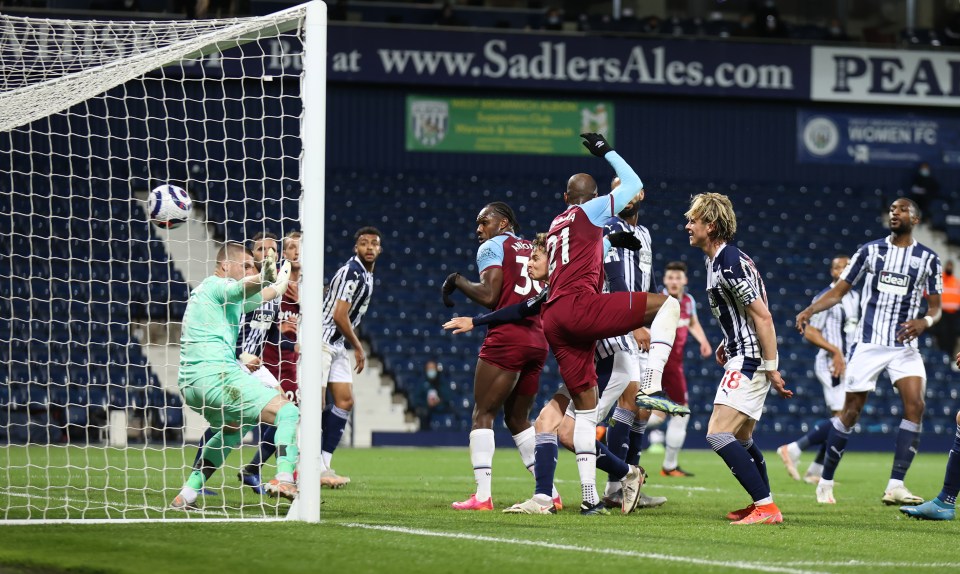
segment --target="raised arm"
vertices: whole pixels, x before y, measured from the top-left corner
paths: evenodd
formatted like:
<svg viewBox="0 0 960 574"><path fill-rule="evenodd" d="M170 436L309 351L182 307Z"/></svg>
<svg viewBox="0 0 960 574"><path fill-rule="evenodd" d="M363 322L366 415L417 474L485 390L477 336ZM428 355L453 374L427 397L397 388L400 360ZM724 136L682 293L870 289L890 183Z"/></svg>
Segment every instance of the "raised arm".
<svg viewBox="0 0 960 574"><path fill-rule="evenodd" d="M587 133L580 136L584 138L583 144L593 155L606 159L616 172L621 181L620 185L609 194L595 198L581 205L581 207L595 224L600 226L605 219L618 213L635 197L639 194L643 186L641 179L627 162L617 154L601 134Z"/></svg>

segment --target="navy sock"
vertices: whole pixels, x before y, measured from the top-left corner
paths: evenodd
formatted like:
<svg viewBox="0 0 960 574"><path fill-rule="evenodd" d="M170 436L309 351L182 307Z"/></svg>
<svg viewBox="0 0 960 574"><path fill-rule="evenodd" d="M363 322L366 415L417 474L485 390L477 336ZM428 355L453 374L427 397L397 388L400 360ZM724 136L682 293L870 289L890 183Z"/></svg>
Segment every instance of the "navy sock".
<svg viewBox="0 0 960 574"><path fill-rule="evenodd" d="M192 468L198 468L202 455L203 447L219 430L209 427L205 432L198 445L198 448Z"/></svg>
<svg viewBox="0 0 960 574"><path fill-rule="evenodd" d="M628 410L617 407L614 411L611 424L608 428L606 435L607 439L607 445L612 453L621 460L627 460L630 443L631 428L634 418L634 413ZM611 476L610 479L614 481L619 479L620 477Z"/></svg>
<svg viewBox="0 0 960 574"><path fill-rule="evenodd" d="M333 406L322 414L322 438L321 451L329 453L333 453L339 444L349 417L350 411Z"/></svg>
<svg viewBox="0 0 960 574"><path fill-rule="evenodd" d="M844 452L849 439L850 429L845 428L838 418L831 419L832 425L826 444L827 448L824 461L824 469L822 475L822 479L827 480L833 480L835 472L838 466Z"/></svg>
<svg viewBox="0 0 960 574"><path fill-rule="evenodd" d="M920 424L903 419L900 424L895 443L894 463L891 472L890 479L903 480L912 463L917 451L920 441L920 435L921 431Z"/></svg>
<svg viewBox="0 0 960 574"><path fill-rule="evenodd" d="M826 444L825 443L832 427L831 421L829 419L820 421L806 434L795 442L801 450L805 450L811 446Z"/></svg>
<svg viewBox="0 0 960 574"><path fill-rule="evenodd" d="M629 471L629 467L626 462L614 455L606 445L600 441L596 441L596 448L597 452L596 465L597 469L605 472L614 480L621 480Z"/></svg>
<svg viewBox="0 0 960 574"><path fill-rule="evenodd" d="M707 435L707 439L712 448L724 461L745 490L749 493L753 501L758 501L770 496L770 490L760 473L754 460L742 444L738 442L732 433L717 433Z"/></svg>
<svg viewBox="0 0 960 574"><path fill-rule="evenodd" d="M629 446L626 458L624 459L627 463L635 466L639 465L642 448L642 444L647 422L645 421L635 421L631 427L630 434Z"/></svg>
<svg viewBox="0 0 960 574"><path fill-rule="evenodd" d="M740 444L745 448L752 459L768 490L771 489L764 457L762 453L752 439L745 441L740 441Z"/></svg>
<svg viewBox="0 0 960 574"><path fill-rule="evenodd" d="M955 504L957 496L960 491L960 425L958 425L954 444L949 453L942 491L937 497L941 501L951 505Z"/></svg>
<svg viewBox="0 0 960 574"><path fill-rule="evenodd" d="M244 469L244 473L260 475L263 464L277 451L274 441L274 437L276 432L276 426L265 423L260 423L259 427L260 431L260 441L258 447L258 451Z"/></svg>
<svg viewBox="0 0 960 574"><path fill-rule="evenodd" d="M814 461L816 464L823 465L826 453L827 447L826 442L821 443Z"/></svg>
<svg viewBox="0 0 960 574"><path fill-rule="evenodd" d="M535 463L534 474L536 482L535 494L541 494L552 498L553 486L558 454L558 442L557 435L550 433L537 433L536 437L535 454Z"/></svg>

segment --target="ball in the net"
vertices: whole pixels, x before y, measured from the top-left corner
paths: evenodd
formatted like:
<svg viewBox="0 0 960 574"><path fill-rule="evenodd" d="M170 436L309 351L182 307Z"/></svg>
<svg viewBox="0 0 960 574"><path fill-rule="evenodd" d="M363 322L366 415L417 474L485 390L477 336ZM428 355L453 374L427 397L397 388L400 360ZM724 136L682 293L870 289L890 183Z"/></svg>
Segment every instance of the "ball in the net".
<svg viewBox="0 0 960 574"><path fill-rule="evenodd" d="M159 227L166 229L174 229L185 223L189 216L192 208L192 200L188 194L183 188L170 184L163 184L153 189L150 193L148 200L147 213L150 221Z"/></svg>

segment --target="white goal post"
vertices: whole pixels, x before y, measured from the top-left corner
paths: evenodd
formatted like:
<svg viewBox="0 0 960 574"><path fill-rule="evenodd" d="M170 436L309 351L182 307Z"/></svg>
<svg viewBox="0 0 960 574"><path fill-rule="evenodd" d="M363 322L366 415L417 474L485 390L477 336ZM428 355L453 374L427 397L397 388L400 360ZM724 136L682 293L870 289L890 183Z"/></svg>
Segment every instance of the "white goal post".
<svg viewBox="0 0 960 574"><path fill-rule="evenodd" d="M292 504L258 495L238 480L238 472L257 450L260 433L255 425L205 485L208 490L191 513L169 508L192 469L198 436L207 424L184 404L177 383L181 322L190 290L214 272L216 253L224 241L249 243L256 234L302 232L300 293L323 293L326 77L326 4L314 1L263 17L184 21L115 21L42 19L0 16L0 265L0 524L196 520L320 520L320 386L300 386L298 497ZM193 214L183 226L168 231L150 223L145 201L147 192L162 183L183 187L193 200ZM306 349L320 348L322 296L304 296L300 303L302 320L283 331ZM296 370L300 379L321 371L321 353L304 352ZM275 460L263 465L263 481L273 477Z"/></svg>

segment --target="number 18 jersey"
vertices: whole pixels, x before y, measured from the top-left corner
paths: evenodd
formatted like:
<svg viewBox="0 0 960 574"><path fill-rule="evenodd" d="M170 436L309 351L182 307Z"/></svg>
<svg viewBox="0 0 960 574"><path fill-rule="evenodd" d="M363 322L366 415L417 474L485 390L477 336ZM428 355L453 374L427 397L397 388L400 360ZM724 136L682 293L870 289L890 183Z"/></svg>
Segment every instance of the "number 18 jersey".
<svg viewBox="0 0 960 574"><path fill-rule="evenodd" d="M542 282L532 280L527 274L526 266L532 251L532 243L511 233L505 233L484 242L477 253L478 270L482 272L489 268L501 267L503 278L500 295L495 307L496 310L525 301L541 292L543 288ZM547 344L542 329L539 314L514 323L498 325L489 328L483 346L523 346L541 349L547 349Z"/></svg>

